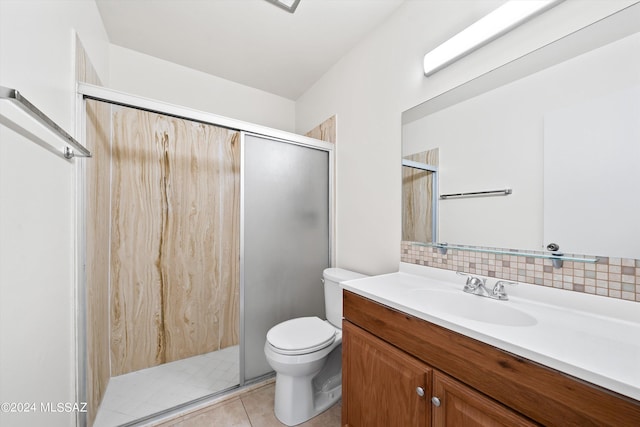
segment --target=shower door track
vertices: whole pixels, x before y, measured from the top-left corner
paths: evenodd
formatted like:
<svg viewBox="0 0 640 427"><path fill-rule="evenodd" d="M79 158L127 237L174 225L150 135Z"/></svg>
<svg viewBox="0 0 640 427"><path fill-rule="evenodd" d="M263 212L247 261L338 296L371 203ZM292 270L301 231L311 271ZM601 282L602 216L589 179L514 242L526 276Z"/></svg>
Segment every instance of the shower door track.
<svg viewBox="0 0 640 427"><path fill-rule="evenodd" d="M77 133L83 143L85 138L86 100L94 100L201 123L239 131L243 140L245 135L252 134L281 142L328 152L329 158L329 261L331 266L335 265L335 222L334 218L335 208L335 194L334 190L335 174L335 148L334 144L300 135L206 112L161 101L138 96L90 84L78 82L76 86L76 95ZM86 321L86 309L80 305L86 294L86 275L84 269L86 262L86 252L82 250L77 254L78 264L78 283L76 309L77 323L76 327L77 339L76 363L77 369L77 401L86 401L87 393L87 372L86 349L87 339L85 327ZM243 320L244 314L243 300L244 288L243 274L244 262L243 222L244 212L241 206L240 215L240 302L239 310L240 320L239 338L242 343L244 330ZM86 237L83 227L86 222L85 211L84 180L79 178L77 207L78 211L78 237L84 249ZM254 383L253 379L245 380L245 366L243 345L240 345L240 364L239 387ZM84 176L84 162L78 162L78 176ZM87 422L84 417L80 417L80 426ZM241 188L240 198L241 204L244 196Z"/></svg>
<svg viewBox="0 0 640 427"><path fill-rule="evenodd" d="M78 104L84 112L84 99L90 99L165 115L226 128L255 134L286 142L318 149L333 153L334 144L318 140L304 136L251 123L206 112L134 95L85 83L77 83Z"/></svg>

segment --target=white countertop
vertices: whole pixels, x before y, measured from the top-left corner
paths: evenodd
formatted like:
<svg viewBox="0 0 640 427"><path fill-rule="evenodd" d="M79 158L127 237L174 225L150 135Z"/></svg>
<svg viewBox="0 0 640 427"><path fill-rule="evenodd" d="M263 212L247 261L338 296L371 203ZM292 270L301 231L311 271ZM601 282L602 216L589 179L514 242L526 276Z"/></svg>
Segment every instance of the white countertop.
<svg viewBox="0 0 640 427"><path fill-rule="evenodd" d="M509 301L499 301L466 293L462 291L466 279L452 271L401 263L400 272L342 282L343 288L393 308L512 353L640 401L640 303L521 283L516 286L506 286ZM438 306L435 300L441 294L459 301L451 310ZM511 317L511 312L516 326L502 325L501 314ZM485 312L481 317L465 315L477 308ZM490 290L497 279L489 279L487 286Z"/></svg>

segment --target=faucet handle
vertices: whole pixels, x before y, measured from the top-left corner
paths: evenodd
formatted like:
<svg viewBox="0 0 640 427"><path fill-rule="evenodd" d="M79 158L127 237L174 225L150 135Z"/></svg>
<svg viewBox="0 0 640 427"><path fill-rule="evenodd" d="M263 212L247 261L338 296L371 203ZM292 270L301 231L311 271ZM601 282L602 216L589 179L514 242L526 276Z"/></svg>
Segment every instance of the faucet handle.
<svg viewBox="0 0 640 427"><path fill-rule="evenodd" d="M459 271L455 272L459 275L467 277L466 283L464 289L467 292L473 291L482 286L483 288L486 284L487 278L466 273Z"/></svg>
<svg viewBox="0 0 640 427"><path fill-rule="evenodd" d="M473 291L477 289L485 286L486 282L486 278L469 275L466 282L465 286L465 290L469 291Z"/></svg>
<svg viewBox="0 0 640 427"><path fill-rule="evenodd" d="M482 285L486 285L486 278L478 277L474 276L470 276L467 280L466 285L469 287L474 289Z"/></svg>
<svg viewBox="0 0 640 427"><path fill-rule="evenodd" d="M506 284L513 285L517 285L517 283L515 282L508 281L502 280L498 280L500 281L497 281L492 290L492 296L498 299L504 300L508 300L508 296L505 290L504 285Z"/></svg>

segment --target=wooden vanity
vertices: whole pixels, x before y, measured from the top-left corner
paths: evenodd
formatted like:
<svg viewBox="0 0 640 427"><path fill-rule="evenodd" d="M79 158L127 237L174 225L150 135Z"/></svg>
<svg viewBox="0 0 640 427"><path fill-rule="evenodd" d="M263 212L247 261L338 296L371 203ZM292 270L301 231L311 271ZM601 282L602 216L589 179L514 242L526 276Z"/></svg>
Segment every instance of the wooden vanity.
<svg viewBox="0 0 640 427"><path fill-rule="evenodd" d="M631 427L640 426L640 401L624 396L521 357L356 294L344 289L343 351L343 396L342 423L344 427L467 426L594 426Z"/></svg>

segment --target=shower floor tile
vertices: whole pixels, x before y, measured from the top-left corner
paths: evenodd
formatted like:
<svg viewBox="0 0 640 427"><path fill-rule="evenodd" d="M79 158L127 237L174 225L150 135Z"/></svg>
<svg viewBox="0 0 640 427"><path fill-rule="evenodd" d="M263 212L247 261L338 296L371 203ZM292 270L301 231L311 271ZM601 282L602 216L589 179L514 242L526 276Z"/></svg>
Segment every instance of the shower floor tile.
<svg viewBox="0 0 640 427"><path fill-rule="evenodd" d="M111 378L93 427L114 427L140 418L234 386L239 383L239 346L234 346L217 351L173 362Z"/></svg>

